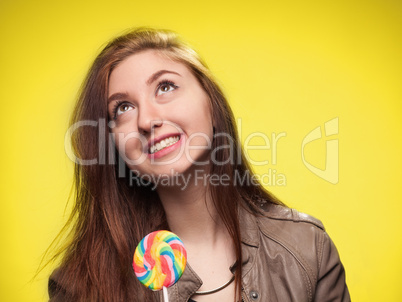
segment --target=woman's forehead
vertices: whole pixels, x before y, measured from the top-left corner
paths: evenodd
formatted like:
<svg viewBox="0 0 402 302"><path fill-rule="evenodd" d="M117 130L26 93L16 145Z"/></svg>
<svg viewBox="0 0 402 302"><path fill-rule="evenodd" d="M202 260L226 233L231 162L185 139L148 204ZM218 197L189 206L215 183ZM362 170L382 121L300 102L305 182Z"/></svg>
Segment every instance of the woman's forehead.
<svg viewBox="0 0 402 302"><path fill-rule="evenodd" d="M189 68L183 63L173 59L163 52L156 50L146 50L128 57L115 67L111 73L109 79L109 94L120 87L135 83L139 85L149 85L155 75L159 73L168 73L185 78L192 77L193 75Z"/></svg>
<svg viewBox="0 0 402 302"><path fill-rule="evenodd" d="M129 69L134 71L143 72L147 70L164 66L183 70L183 72L188 71L188 68L184 62L177 60L171 52L165 51L149 49L150 50L145 50L135 54L131 55L118 64L114 69L111 74L115 73L117 71L125 70Z"/></svg>

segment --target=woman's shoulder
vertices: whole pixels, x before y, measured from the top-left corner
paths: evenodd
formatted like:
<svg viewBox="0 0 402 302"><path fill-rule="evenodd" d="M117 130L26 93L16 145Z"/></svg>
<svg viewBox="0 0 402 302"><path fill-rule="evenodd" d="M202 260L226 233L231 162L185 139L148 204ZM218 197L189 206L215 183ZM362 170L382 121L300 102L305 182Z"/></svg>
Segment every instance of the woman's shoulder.
<svg viewBox="0 0 402 302"><path fill-rule="evenodd" d="M60 285L60 281L62 278L62 271L60 268L56 268L52 273L49 278L48 283L48 287L49 301L51 302L64 301L68 301L67 296L66 290Z"/></svg>
<svg viewBox="0 0 402 302"><path fill-rule="evenodd" d="M333 242L327 233L321 221L312 216L284 206L270 203L261 203L256 211L248 221L246 225L249 230L247 236L260 251L260 257L270 257L270 255L276 255L281 254L281 259L287 263L297 263L293 268L285 267L291 275L297 275L294 267L299 267L308 276L309 284L315 296L315 301L326 301L328 295L340 298L332 301L350 301L349 295L345 281L345 273L337 250ZM275 265L276 257L270 265Z"/></svg>
<svg viewBox="0 0 402 302"><path fill-rule="evenodd" d="M303 258L313 258L320 254L324 248L323 244L328 244L330 240L321 221L313 216L306 214L285 206L267 202L258 204L251 213L247 211L241 215L240 220L243 242L250 245L259 246L260 244L288 252L297 257L299 255ZM308 259L314 262L318 259ZM311 254L311 257L305 256Z"/></svg>
<svg viewBox="0 0 402 302"><path fill-rule="evenodd" d="M259 219L262 223L270 221L271 223L275 223L276 220L280 225L281 221L283 222L292 222L289 226L290 227L295 226L299 227L299 225L294 225L293 223L306 223L306 226L313 226L325 231L323 223L318 219L308 214L303 213L298 211L298 210L281 205L271 203L267 203L269 202L260 204L259 213L258 217L263 218L269 218L269 220Z"/></svg>
<svg viewBox="0 0 402 302"><path fill-rule="evenodd" d="M274 241L275 244L289 252L296 257L300 256L302 259L313 262L320 261L316 257L321 255L326 245L332 244L323 224L320 220L310 215L298 211L298 210L284 206L270 203L265 203L260 207L259 212L256 216L256 221L258 229L262 236L260 236L261 240L270 241Z"/></svg>

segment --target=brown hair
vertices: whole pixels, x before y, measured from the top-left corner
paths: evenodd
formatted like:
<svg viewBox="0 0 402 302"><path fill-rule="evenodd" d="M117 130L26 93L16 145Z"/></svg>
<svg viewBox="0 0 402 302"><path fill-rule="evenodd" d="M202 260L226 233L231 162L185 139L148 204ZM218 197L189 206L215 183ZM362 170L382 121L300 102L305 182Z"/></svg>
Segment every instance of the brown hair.
<svg viewBox="0 0 402 302"><path fill-rule="evenodd" d="M75 166L75 204L65 230L70 226L70 240L66 243L60 268L57 272L57 284L50 284L57 294L63 294L66 299L73 301L129 301L138 297L138 301L152 301L154 295L136 280L132 267L132 256L138 242L151 231L161 228L168 228L164 212L157 193L146 186L130 185L126 177L118 177L121 173L118 154L108 138L109 131L104 125L107 118L107 108L108 80L113 69L126 58L143 50L154 49L187 66L197 78L210 98L215 135L212 148L215 152L215 160L222 163L231 158L235 160L224 164L212 164L211 173L221 175L239 176L252 175L250 167L246 160L240 145L233 114L225 97L205 64L194 50L178 39L177 35L169 31L140 28L116 38L107 45L95 60L82 86L80 95L73 114L71 125L84 121L96 121L96 126L86 126L77 128L72 135L72 145L77 158ZM229 186L209 186L218 213L234 242L237 263L241 263L242 256L238 209L244 200L252 209L256 200L263 200L277 204L281 204L259 184L247 182L240 186L231 182ZM235 275L236 295L239 299L241 293L241 265L237 265ZM97 163L90 165L83 164L83 160L97 159ZM231 145L233 148L216 148L224 145ZM107 160L111 158L115 159L112 164ZM104 150L101 157L99 150Z"/></svg>

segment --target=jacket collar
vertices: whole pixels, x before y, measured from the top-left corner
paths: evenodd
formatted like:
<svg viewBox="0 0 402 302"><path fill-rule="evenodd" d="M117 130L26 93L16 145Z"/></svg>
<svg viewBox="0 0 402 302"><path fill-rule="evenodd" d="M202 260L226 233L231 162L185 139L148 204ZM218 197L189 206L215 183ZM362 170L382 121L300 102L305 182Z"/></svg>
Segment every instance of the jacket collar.
<svg viewBox="0 0 402 302"><path fill-rule="evenodd" d="M257 252L260 245L259 227L257 221L256 217L245 207L242 204L239 208L239 218L240 228L242 247L242 275L243 277L248 274L252 267ZM236 263L229 268L234 273L236 269Z"/></svg>
<svg viewBox="0 0 402 302"><path fill-rule="evenodd" d="M175 301L179 302L184 301L188 301L191 296L200 288L202 284L202 280L198 276L188 263L181 277L177 283L172 286L168 288L168 295L170 301ZM161 291L159 294L160 301L163 301L163 296Z"/></svg>
<svg viewBox="0 0 402 302"><path fill-rule="evenodd" d="M250 212L251 211L247 209L242 204L239 208L239 218L241 238L242 243L251 246L256 247L258 248L260 243L259 240L258 231L259 229L255 215Z"/></svg>

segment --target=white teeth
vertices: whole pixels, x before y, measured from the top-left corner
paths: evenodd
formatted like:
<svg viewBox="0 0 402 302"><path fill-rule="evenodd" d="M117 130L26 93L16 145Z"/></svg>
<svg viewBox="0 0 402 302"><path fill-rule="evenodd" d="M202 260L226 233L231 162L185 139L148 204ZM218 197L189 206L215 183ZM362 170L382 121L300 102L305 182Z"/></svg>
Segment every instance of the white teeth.
<svg viewBox="0 0 402 302"><path fill-rule="evenodd" d="M179 141L179 136L173 136L175 137L171 137L165 138L166 139L160 141L154 145L150 147L150 153L152 154L161 150L169 146L170 146Z"/></svg>

